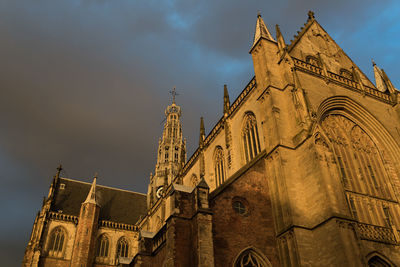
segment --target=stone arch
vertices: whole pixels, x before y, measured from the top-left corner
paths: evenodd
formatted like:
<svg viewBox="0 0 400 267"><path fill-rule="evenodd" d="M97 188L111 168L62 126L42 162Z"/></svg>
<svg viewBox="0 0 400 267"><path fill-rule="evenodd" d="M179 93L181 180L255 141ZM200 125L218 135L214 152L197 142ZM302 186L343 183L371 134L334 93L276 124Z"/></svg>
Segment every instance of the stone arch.
<svg viewBox="0 0 400 267"><path fill-rule="evenodd" d="M327 99L321 103L317 113L317 124L314 130L322 129L328 141L327 150L331 147L337 171L351 215L359 222L390 228L391 223L400 227L400 219L396 215L400 212L399 199L399 181L397 159L399 155L399 147L393 138L380 122L363 107L352 99L344 96L336 96Z"/></svg>
<svg viewBox="0 0 400 267"><path fill-rule="evenodd" d="M305 59L306 62L315 66L320 67L322 66L320 59L316 56L312 55L307 55Z"/></svg>
<svg viewBox="0 0 400 267"><path fill-rule="evenodd" d="M386 257L380 253L375 251L367 255L367 263L368 267L395 267L395 265Z"/></svg>
<svg viewBox="0 0 400 267"><path fill-rule="evenodd" d="M196 187L199 182L199 180L196 174L193 173L191 176L190 181L190 185L194 187Z"/></svg>
<svg viewBox="0 0 400 267"><path fill-rule="evenodd" d="M50 256L57 257L63 257L65 250L66 244L68 240L68 231L62 225L58 225L52 229L49 235L48 241L47 244L47 252Z"/></svg>
<svg viewBox="0 0 400 267"><path fill-rule="evenodd" d="M261 145L260 141L258 128L257 121L256 117L254 113L250 111L246 111L244 114L241 129L241 142L243 151L242 155L246 164L254 158L261 152Z"/></svg>
<svg viewBox="0 0 400 267"><path fill-rule="evenodd" d="M370 112L357 102L350 98L346 96L333 96L322 101L318 108L317 113L317 121L319 122L323 120L325 116L329 115L330 112L334 111L339 112L343 112L350 119L358 122L364 126L363 129L373 138L375 142L382 144L387 150L395 163L400 162L400 146L386 129Z"/></svg>
<svg viewBox="0 0 400 267"><path fill-rule="evenodd" d="M116 257L129 257L130 255L130 243L128 239L124 236L123 236L119 238L117 244Z"/></svg>
<svg viewBox="0 0 400 267"><path fill-rule="evenodd" d="M110 256L111 240L108 234L104 233L103 233L99 235L96 240L96 247L95 256L97 257L106 258Z"/></svg>
<svg viewBox="0 0 400 267"><path fill-rule="evenodd" d="M226 166L225 161L223 148L220 146L216 146L214 150L213 157L214 168L215 176L216 187L218 187L222 184L223 184L226 179Z"/></svg>
<svg viewBox="0 0 400 267"><path fill-rule="evenodd" d="M239 252L238 254L234 260L233 263L232 267L272 267L272 265L266 256L264 256L262 252L261 252L257 249L253 247L248 247Z"/></svg>

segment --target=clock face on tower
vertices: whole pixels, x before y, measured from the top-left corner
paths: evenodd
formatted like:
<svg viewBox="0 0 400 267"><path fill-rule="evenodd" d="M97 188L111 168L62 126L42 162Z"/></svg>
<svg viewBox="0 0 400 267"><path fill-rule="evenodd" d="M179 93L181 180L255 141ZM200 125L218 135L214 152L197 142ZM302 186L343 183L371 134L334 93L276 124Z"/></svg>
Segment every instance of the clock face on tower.
<svg viewBox="0 0 400 267"><path fill-rule="evenodd" d="M156 194L157 198L161 198L163 191L163 187L162 186L158 188L156 192Z"/></svg>

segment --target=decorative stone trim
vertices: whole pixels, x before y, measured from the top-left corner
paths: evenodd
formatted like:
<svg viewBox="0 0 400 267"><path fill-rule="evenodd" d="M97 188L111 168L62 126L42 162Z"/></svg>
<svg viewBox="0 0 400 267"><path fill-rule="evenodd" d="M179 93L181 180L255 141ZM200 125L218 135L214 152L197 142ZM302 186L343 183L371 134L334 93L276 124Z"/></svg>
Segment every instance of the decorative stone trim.
<svg viewBox="0 0 400 267"><path fill-rule="evenodd" d="M99 222L99 227L103 227L117 229L132 231L138 231L138 227L135 225L120 223L110 221L102 220L100 221Z"/></svg>
<svg viewBox="0 0 400 267"><path fill-rule="evenodd" d="M395 245L400 245L400 243L397 241L393 232L393 229L385 227L372 225L363 223L355 223L354 225L357 233L361 239L373 241L390 244Z"/></svg>
<svg viewBox="0 0 400 267"><path fill-rule="evenodd" d="M78 217L76 216L70 215L54 212L49 212L47 216L48 219L58 220L72 222L76 224L78 223Z"/></svg>
<svg viewBox="0 0 400 267"><path fill-rule="evenodd" d="M329 71L327 71L327 75L325 76L322 68L318 67L306 62L299 59L293 57L293 61L296 69L316 76L324 79L341 85L354 91L359 92L381 101L391 105L395 105L396 103L390 99L390 95L386 94L375 89L365 85L361 86L361 84L353 80L349 79L345 77Z"/></svg>

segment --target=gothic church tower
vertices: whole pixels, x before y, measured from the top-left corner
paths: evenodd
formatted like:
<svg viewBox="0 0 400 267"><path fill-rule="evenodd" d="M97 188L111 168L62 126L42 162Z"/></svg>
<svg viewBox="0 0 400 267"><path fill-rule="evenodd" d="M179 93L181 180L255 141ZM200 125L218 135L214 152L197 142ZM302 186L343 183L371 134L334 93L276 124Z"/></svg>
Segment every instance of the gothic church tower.
<svg viewBox="0 0 400 267"><path fill-rule="evenodd" d="M150 183L148 189L147 201L149 209L162 195L163 189L172 182L175 177L176 177L186 161L186 141L182 135L182 128L180 120L181 114L181 108L175 102L175 97L176 93L175 88L172 92L173 98L172 104L165 109L166 122L165 122L162 136L159 141L155 173L150 175Z"/></svg>

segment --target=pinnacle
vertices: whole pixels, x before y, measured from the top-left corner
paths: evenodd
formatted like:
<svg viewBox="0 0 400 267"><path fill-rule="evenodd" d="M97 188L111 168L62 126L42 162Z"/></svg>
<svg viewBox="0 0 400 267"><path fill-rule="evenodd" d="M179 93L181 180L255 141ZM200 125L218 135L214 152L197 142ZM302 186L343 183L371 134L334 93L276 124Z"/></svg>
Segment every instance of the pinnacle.
<svg viewBox="0 0 400 267"><path fill-rule="evenodd" d="M96 173L93 180L90 190L86 199L84 203L90 203L98 205L97 204L96 191L96 187L97 173Z"/></svg>
<svg viewBox="0 0 400 267"><path fill-rule="evenodd" d="M256 28L255 30L253 43L252 48L255 46L258 41L262 38L272 41L276 42L275 41L270 33L263 20L261 16L260 12L258 12L257 17Z"/></svg>

